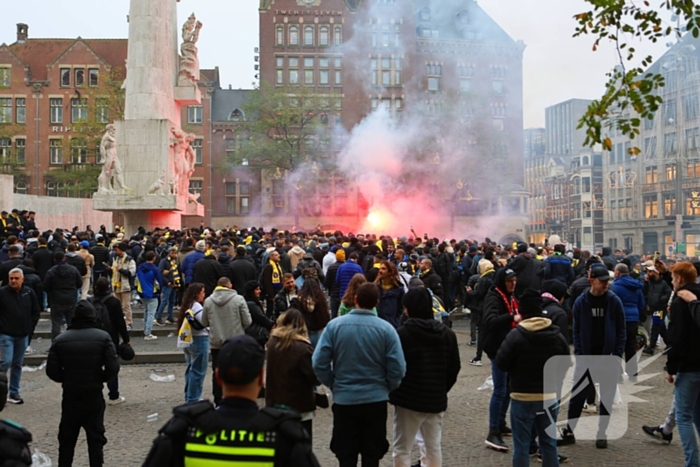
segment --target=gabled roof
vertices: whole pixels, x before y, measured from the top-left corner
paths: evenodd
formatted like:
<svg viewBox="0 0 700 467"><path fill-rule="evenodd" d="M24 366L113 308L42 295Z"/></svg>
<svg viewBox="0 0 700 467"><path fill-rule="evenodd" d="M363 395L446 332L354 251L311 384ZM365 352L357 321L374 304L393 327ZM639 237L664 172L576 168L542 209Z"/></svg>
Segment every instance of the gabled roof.
<svg viewBox="0 0 700 467"><path fill-rule="evenodd" d="M218 66L213 69L200 69L200 81L205 83L212 84L213 86L218 88L220 83L219 74L219 70Z"/></svg>
<svg viewBox="0 0 700 467"><path fill-rule="evenodd" d="M472 31L476 33L483 33L483 42L495 42L513 44L517 43L473 0L460 0L449 2L442 0L414 0L414 11L417 16L417 26L432 27L440 30L440 39L464 39L463 30ZM430 9L430 21L420 21L419 12L426 8ZM460 23L458 16L466 13L469 22L465 25Z"/></svg>
<svg viewBox="0 0 700 467"><path fill-rule="evenodd" d="M48 76L48 71L47 67L71 47L77 40L81 40L100 57L103 61L111 66L124 70L127 56L128 39L78 39L29 39L23 43L14 43L9 46L10 50L30 67L31 80L46 80Z"/></svg>
<svg viewBox="0 0 700 467"><path fill-rule="evenodd" d="M7 44L3 43L1 44L0 45L0 51L5 50L24 66L27 67L28 65L25 61L20 58Z"/></svg>

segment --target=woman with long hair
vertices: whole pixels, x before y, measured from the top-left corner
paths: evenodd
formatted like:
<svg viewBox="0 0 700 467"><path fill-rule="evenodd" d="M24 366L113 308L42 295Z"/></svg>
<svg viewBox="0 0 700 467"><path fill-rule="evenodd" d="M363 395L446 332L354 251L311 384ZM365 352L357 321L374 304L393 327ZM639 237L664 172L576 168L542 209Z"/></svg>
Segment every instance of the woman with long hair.
<svg viewBox="0 0 700 467"><path fill-rule="evenodd" d="M379 289L379 303L377 307L378 316L390 323L396 328L400 327L403 311L403 299L405 292L400 280L398 269L391 261L385 260L380 263L380 267L375 282Z"/></svg>
<svg viewBox="0 0 700 467"><path fill-rule="evenodd" d="M187 403L199 401L202 394L204 380L207 370L209 355L209 333L207 327L197 331L192 327L192 343L184 349L185 359L187 365L185 373L185 399ZM204 284L198 283L192 283L185 291L180 309L177 324L179 330L182 325L187 311L191 310L195 320L201 324L203 306L202 305L205 298L205 288Z"/></svg>
<svg viewBox="0 0 700 467"><path fill-rule="evenodd" d="M245 329L245 333L255 339L264 347L270 336L270 333L275 323L266 316L263 310L263 305L260 298L262 292L261 285L256 281L250 281L245 284L244 289L245 293L244 295L252 321L251 325Z"/></svg>
<svg viewBox="0 0 700 467"><path fill-rule="evenodd" d="M345 315L355 308L355 296L359 286L367 281L363 274L358 273L353 276L341 300L341 304L339 308L338 316L342 316ZM377 314L376 307L372 311Z"/></svg>
<svg viewBox="0 0 700 467"><path fill-rule="evenodd" d="M296 411L301 414L302 424L311 436L312 430L312 420L316 406L315 401L314 386L319 384L312 368L312 360L313 348L309 339L304 316L300 310L290 308L279 317L267 345L266 386L265 402L267 407L283 406Z"/></svg>
<svg viewBox="0 0 700 467"><path fill-rule="evenodd" d="M293 306L301 311L305 319L309 337L314 349L320 338L322 332L330 320L329 307L328 301L320 286L319 282L314 277L310 276L305 278L304 284L299 291L296 298L292 300Z"/></svg>

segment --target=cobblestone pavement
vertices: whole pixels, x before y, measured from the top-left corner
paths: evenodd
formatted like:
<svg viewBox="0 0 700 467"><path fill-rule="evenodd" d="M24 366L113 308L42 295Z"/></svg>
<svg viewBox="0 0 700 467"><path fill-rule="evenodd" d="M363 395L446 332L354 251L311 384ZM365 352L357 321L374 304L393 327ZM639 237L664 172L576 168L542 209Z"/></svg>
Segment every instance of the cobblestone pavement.
<svg viewBox="0 0 700 467"><path fill-rule="evenodd" d="M141 464L157 431L169 417L172 407L183 401L183 365L124 366L120 374L120 389L127 403L106 408L105 421L108 443L105 448L106 466L136 466ZM483 442L486 435L490 392L477 390L491 372L488 362L482 367L468 366L468 360L474 356L474 348L467 346L469 336L464 323L458 323L456 329L459 339L463 367L456 385L451 392L443 430L444 466L510 466L510 456L486 449ZM636 395L647 403L631 403L629 429L622 439L610 442L608 450L596 450L593 441L579 440L576 445L563 448L560 452L571 458L569 466L664 466L683 465L683 454L677 432L670 446L656 444L642 433L640 425L663 422L670 403L672 390L660 373L643 384L651 388ZM23 373L21 394L25 401L23 406L8 405L1 415L29 427L34 437L33 447L50 456L56 465L58 449L57 435L60 412L61 387L46 377L44 371ZM314 422L314 447L322 466L338 465L329 449L332 418L330 410L318 410ZM75 467L87 466L87 447L82 433L76 449ZM176 382L160 383L148 379L152 369L162 369L167 374L175 374ZM659 358L644 371L648 373L662 372L664 358ZM211 395L211 378L209 374L205 384L205 395ZM392 465L390 452L381 463L382 467ZM147 416L158 412L158 420L154 423L147 422Z"/></svg>

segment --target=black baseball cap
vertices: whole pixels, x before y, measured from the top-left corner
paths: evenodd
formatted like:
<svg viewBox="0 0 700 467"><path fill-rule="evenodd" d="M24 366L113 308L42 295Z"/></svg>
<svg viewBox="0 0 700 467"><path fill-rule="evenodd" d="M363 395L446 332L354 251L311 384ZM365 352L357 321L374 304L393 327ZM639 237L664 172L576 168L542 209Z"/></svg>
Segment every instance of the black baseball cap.
<svg viewBox="0 0 700 467"><path fill-rule="evenodd" d="M607 268L603 265L595 265L591 268L590 277L592 278L604 281L610 280L611 278L610 274Z"/></svg>
<svg viewBox="0 0 700 467"><path fill-rule="evenodd" d="M511 269L506 269L504 272L504 279L507 279L514 276L517 276L517 273Z"/></svg>
<svg viewBox="0 0 700 467"><path fill-rule="evenodd" d="M262 346L256 340L244 334L229 338L225 341L217 356L217 364L221 380L226 383L233 384L242 385L250 383L255 380L263 369L265 358L265 352Z"/></svg>

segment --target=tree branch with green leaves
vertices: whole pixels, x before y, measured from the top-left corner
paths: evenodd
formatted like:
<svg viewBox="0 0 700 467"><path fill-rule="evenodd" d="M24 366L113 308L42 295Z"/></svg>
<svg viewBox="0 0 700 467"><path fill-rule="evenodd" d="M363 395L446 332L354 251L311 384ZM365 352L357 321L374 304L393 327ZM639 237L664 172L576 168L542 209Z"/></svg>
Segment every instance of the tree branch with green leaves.
<svg viewBox="0 0 700 467"><path fill-rule="evenodd" d="M658 6L651 6L650 1L610 0L585 0L593 9L574 15L577 25L573 37L590 36L594 37L593 52L598 49L603 41L611 41L618 52L619 63L612 71L606 74L608 78L603 95L591 103L577 126L586 130L585 146L601 144L605 150L610 150L612 142L608 132L616 129L631 140L640 134L642 121L653 117L663 101L658 89L665 85L664 78L661 74L646 71L655 59L650 55L644 57L639 65L633 64L637 59L637 50L629 44L634 39L655 43L667 36L680 38L685 30L696 38L700 33L700 6L694 0L662 0ZM678 17L678 25L668 24L664 19L664 13ZM629 147L630 155L635 156L640 153L640 148Z"/></svg>

